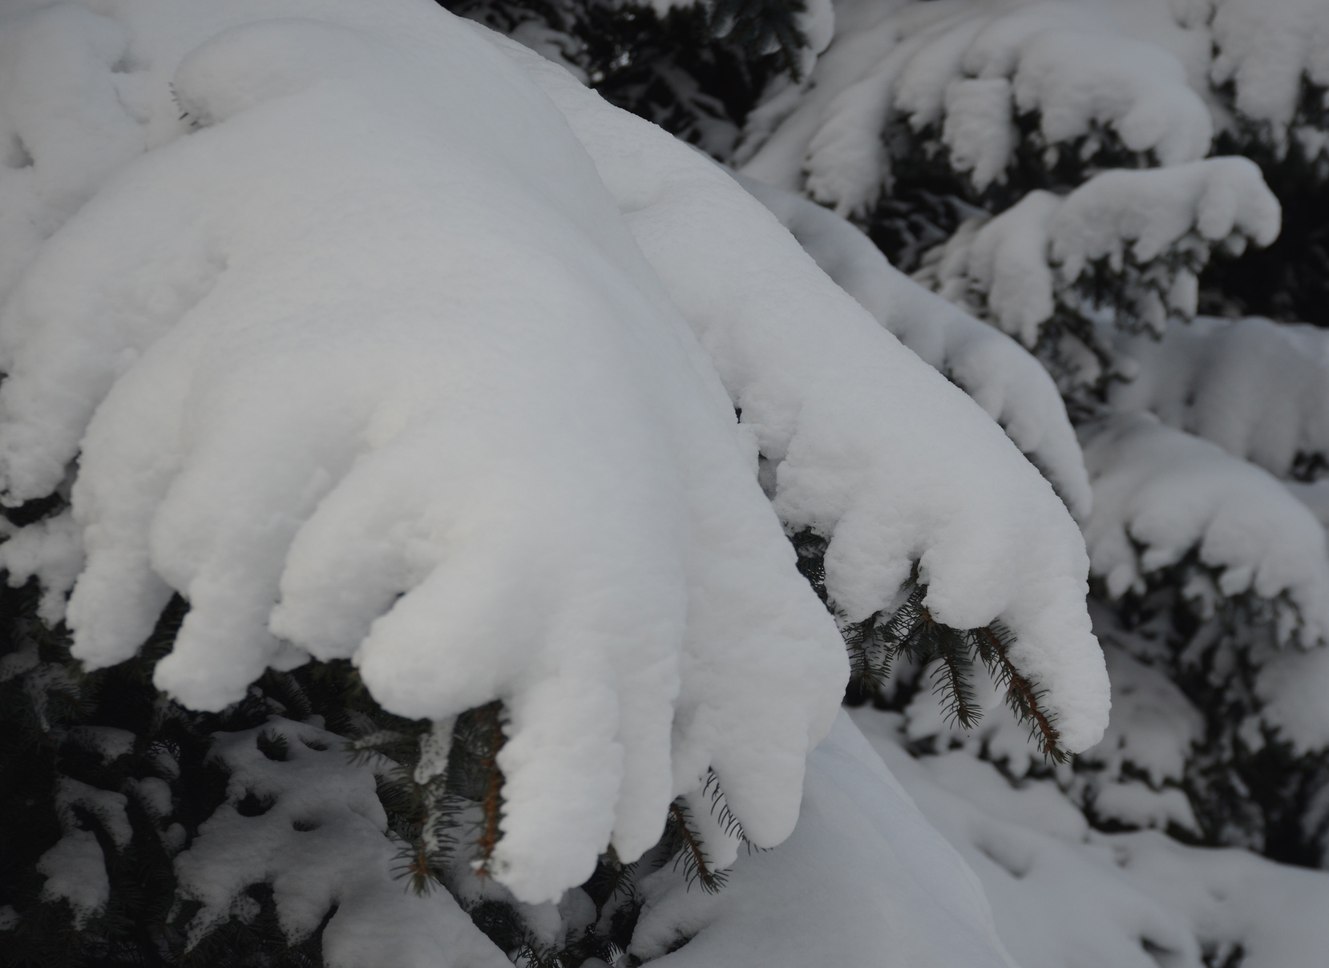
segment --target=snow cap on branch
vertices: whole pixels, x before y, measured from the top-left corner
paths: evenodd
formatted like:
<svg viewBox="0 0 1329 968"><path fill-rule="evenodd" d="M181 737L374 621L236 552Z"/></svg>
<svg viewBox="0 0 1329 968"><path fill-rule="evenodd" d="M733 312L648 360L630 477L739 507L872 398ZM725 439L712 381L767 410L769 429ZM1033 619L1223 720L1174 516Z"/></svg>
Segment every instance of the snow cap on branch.
<svg viewBox="0 0 1329 968"><path fill-rule="evenodd" d="M669 803L715 774L750 840L771 845L788 835L798 814L806 754L830 726L846 678L843 642L803 577L755 473L753 439L777 469L775 504L788 528L815 528L829 537L828 585L839 608L858 616L886 607L917 563L938 619L963 628L1001 620L1016 637L1009 659L1044 690L1066 748L1092 744L1107 718L1106 676L1084 607L1087 561L1075 524L1047 484L973 402L912 355L820 271L769 213L712 164L651 126L606 105L555 65L420 1L177 3L168 18L149 0L116 10L134 40L149 151L114 174L37 252L0 314L0 481L10 504L49 494L73 471L72 512L87 558L67 610L77 656L97 667L133 656L172 593L191 608L155 682L190 706L214 710L238 699L264 668L349 657L380 704L401 715L441 720L498 699L504 711L502 835L488 867L520 900L545 900L586 878L607 845L627 861L655 843Z"/></svg>

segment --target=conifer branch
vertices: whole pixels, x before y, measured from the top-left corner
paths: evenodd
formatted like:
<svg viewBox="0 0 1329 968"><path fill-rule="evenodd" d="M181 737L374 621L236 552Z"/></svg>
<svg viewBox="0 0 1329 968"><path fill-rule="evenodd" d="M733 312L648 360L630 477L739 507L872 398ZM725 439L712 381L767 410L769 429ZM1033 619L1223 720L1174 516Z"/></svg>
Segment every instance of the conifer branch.
<svg viewBox="0 0 1329 968"><path fill-rule="evenodd" d="M728 836L735 837L745 843L749 843L740 820L729 807L718 776L713 769L708 769L702 792L710 797L712 814L723 828Z"/></svg>
<svg viewBox="0 0 1329 968"><path fill-rule="evenodd" d="M1046 757L1057 763L1069 761L1069 754L1061 744L1053 716L1043 709L1041 700L1045 692L1039 689L1014 666L1007 653L1009 634L999 627L985 626L971 631L977 653L992 674L998 685L1005 687L1005 698L1008 706L1021 722L1030 724L1030 734Z"/></svg>
<svg viewBox="0 0 1329 968"><path fill-rule="evenodd" d="M690 824L686 807L676 800L669 806L669 817L673 835L678 839L679 847L674 865L682 864L688 885L699 883L703 891L710 894L718 893L727 881L727 872L713 870L706 854L699 834Z"/></svg>
<svg viewBox="0 0 1329 968"><path fill-rule="evenodd" d="M969 677L969 669L973 667L970 657L960 647L959 638L951 628L935 622L929 611L923 609L923 620L928 626L929 638L933 641L938 661L933 670L933 694L939 696L945 707L947 723L958 723L962 728L970 729L982 719L982 709L978 706Z"/></svg>
<svg viewBox="0 0 1329 968"><path fill-rule="evenodd" d="M497 763L497 756L506 740L501 723L501 702L492 702L477 711L485 744L480 766L484 777L484 784L481 802L482 812L481 832L477 844L480 853L477 873L482 876L488 876L488 868L501 835L500 829L503 777Z"/></svg>

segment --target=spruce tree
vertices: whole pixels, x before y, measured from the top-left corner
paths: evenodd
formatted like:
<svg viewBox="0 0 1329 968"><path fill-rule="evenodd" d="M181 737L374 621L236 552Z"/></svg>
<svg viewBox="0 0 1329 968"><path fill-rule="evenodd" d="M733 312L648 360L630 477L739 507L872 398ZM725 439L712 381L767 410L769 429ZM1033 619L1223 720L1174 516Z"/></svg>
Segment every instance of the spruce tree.
<svg viewBox="0 0 1329 968"><path fill-rule="evenodd" d="M883 758L906 746L921 803L958 748L996 766L1021 795L1062 797L1119 856L1138 854L1136 832L1157 827L1177 844L1244 847L1277 861L1321 868L1329 857L1329 720L1305 701L1323 679L1329 581L1320 480L1328 465L1321 335L1298 321L1320 324L1326 75L1313 50L1280 65L1274 98L1265 35L1322 29L1291 3L1263 22L1251 0L1210 0L1114 18L1106 5L836 4L807 3L464 2L442 6L539 51L607 98L742 172L739 181L780 219L824 270L901 342L975 400L1042 474L1083 531L1091 563L1091 610L1113 682L1116 714L1103 740L1076 756L1091 717L1038 648L1028 600L1069 615L1037 566L1066 550L1039 527L1055 502L1011 498L1022 462L984 447L947 511L1012 509L1019 536L973 511L962 539L928 531L913 546L876 520L878 548L852 547L868 503L838 481L861 473L883 494L937 454L889 448L834 406L808 452L772 401L770 362L724 359L730 317L777 315L781 299L733 287L652 240L693 222L720 236L732 199L657 143L580 103L559 81L508 51L575 132L658 278L713 360L801 573L837 625L847 651L847 700ZM0 939L22 964L412 964L443 956L464 964L619 965L670 954L769 960L749 917L795 923L775 902L781 851L744 827L755 797L740 781L731 800L724 763L693 763L696 784L659 810L659 840L624 857L605 841L586 881L544 904L507 885L508 763L525 770L522 696L490 687L440 716L379 692L346 660L376 618L412 595L420 564L407 556L435 539L385 512L377 532L392 549L325 600L332 631L313 613L285 618L283 637L322 649L309 665L264 634L218 644L258 668L224 704L178 660L224 618L184 554L136 582L135 562L83 568L102 512L118 500L101 421L80 444L61 395L17 347L45 297L38 284L13 310L1 364L9 382L60 412L50 443L16 435L4 449L10 539L0 554L10 580L0 672L6 726L0 766L25 792L4 802L4 829L26 833L1 845ZM55 305L60 316L110 322L67 332L71 343L115 330L90 368L63 370L103 396L149 345L133 327L173 324L200 296L166 264L155 301L101 279L112 299ZM164 142L187 131L222 140L251 92L216 84L240 29L162 91L115 80L119 99ZM0 294L28 271L30 254L145 145L112 125L90 136L107 168L80 170L0 228L25 256L0 265ZM354 68L364 51L334 33L375 28L343 14L329 36L276 32L250 53L278 64L255 88L276 102ZM1159 963L1235 967L1267 942L1254 927L1128 926L1125 947ZM100 75L135 75L141 53L81 9L13 21L36 50L44 32L85 42L85 100L104 96ZM83 668L92 646L71 639L129 598L142 607L115 663ZM559 552L543 577L583 570L607 527L537 534L527 549ZM276 528L348 460L329 444L309 480L252 509ZM778 689L799 675L758 652L732 658L727 689ZM1037 888L1010 841L973 834L977 852L946 828L962 855ZM218 275L227 271L226 233L193 245L188 218L161 244ZM14 169L47 173L42 132L5 107ZM165 379L116 390L111 410L155 405L163 434L180 405ZM922 381L910 413L855 398L879 423L933 420L943 398ZM816 767L799 829L825 830L836 774ZM1190 75L1152 34L1184 28L1212 53ZM381 407L367 436L392 437L410 409L409 393ZM590 473L576 486L610 506L635 485L625 470L621 487L601 491ZM181 210L226 179L222 169L177 194ZM701 445L678 447L668 431L653 442L686 469ZM518 639L525 600L489 613ZM383 474L405 509L421 497L405 475ZM797 406L812 425L828 395L816 384ZM729 924L748 926L739 948L711 948ZM977 958L1006 959L986 922ZM998 928L1008 948L1021 929L998 904ZM643 615L627 640L648 642L659 616ZM920 494L902 516L920 520L939 506ZM915 957L959 958L941 937ZM39 67L1 51L30 86ZM1027 590L982 607L1000 582ZM946 570L965 546L982 567ZM1279 868L1258 866L1261 883L1290 884ZM824 293L814 322L845 312ZM267 470L233 479L238 501ZM560 695L569 718L595 697ZM856 574L894 576L868 595ZM190 692L199 713L157 689ZM331 394L319 405L334 416L346 396ZM166 97L180 129L164 135ZM792 497L800 459L813 471ZM391 362L410 384L409 353ZM883 364L883 386L906 375Z"/></svg>

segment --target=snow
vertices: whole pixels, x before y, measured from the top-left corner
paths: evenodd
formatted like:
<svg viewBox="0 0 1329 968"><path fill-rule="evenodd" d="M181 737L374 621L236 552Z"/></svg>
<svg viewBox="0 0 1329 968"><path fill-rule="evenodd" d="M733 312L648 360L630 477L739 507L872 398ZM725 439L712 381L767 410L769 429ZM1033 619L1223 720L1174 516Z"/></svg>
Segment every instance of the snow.
<svg viewBox="0 0 1329 968"><path fill-rule="evenodd" d="M76 828L65 832L63 837L38 860L36 870L46 878L41 893L44 900L66 900L72 909L74 926L79 929L93 916L104 910L110 898L110 886L100 845L92 832Z"/></svg>
<svg viewBox="0 0 1329 968"><path fill-rule="evenodd" d="M1282 225L1279 202L1264 184L1257 164L1243 157L1207 158L1187 164L1142 171L1110 171L1092 178L1066 197L1049 226L1052 259L1060 264L1066 278L1077 278L1092 261L1103 260L1117 266L1128 256L1141 264L1155 260L1192 232L1209 244L1225 242L1233 235L1264 247L1275 239Z"/></svg>
<svg viewBox="0 0 1329 968"><path fill-rule="evenodd" d="M1164 425L1145 413L1127 413L1084 427L1082 441L1094 491L1093 511L1084 529L1094 573L1104 579L1109 597L1144 589L1150 572L1177 564L1191 552L1214 574L1215 590L1228 597L1249 591L1265 599L1284 599L1296 612L1296 637L1307 646L1324 639L1329 630L1329 554L1322 525L1267 472L1235 458L1213 444Z"/></svg>
<svg viewBox="0 0 1329 968"><path fill-rule="evenodd" d="M749 129L745 174L788 189L801 189L844 214L867 215L890 180L890 157L883 142L939 127L947 164L980 191L1004 181L1016 158L1016 116L1035 118L1042 142L1054 152L1073 149L1087 159L1117 142L1123 149L1162 165L1177 165L1205 157L1214 128L1208 105L1191 86L1187 66L1174 45L1132 35L1130 19L1102 11L1099 5L1052 2L1006 3L878 4L849 0L835 4L842 37L821 56L794 109L790 95L778 95L756 115Z"/></svg>
<svg viewBox="0 0 1329 968"><path fill-rule="evenodd" d="M1107 680L1084 606L1088 561L1076 525L1055 493L977 404L916 357L822 273L769 212L702 156L607 104L538 56L420 0L190 3L119 0L99 6L119 41L84 57L86 88L100 90L128 71L133 96L101 101L114 144L148 148L133 160L61 141L60 165L97 156L68 178L89 201L52 207L50 231L15 255L23 273L0 312L0 482L9 505L51 494L73 474L71 520L86 558L66 611L75 656L94 669L132 657L175 592L191 609L154 682L187 705L213 711L237 700L263 671L315 659L351 659L385 710L439 722L497 698L504 706L502 838L489 868L521 902L547 902L587 877L607 844L630 861L657 841L670 800L697 792L711 768L751 841L772 846L795 828L808 752L832 725L847 665L835 624L799 573L781 525L827 536L827 586L841 617L857 621L890 604L916 561L936 618L961 629L1000 621L1017 636L1009 658L1043 688L1066 748L1091 746L1107 720ZM220 814L213 829L255 830L252 850L181 861L215 918L227 915L215 877L249 877L263 828ZM12 539L20 565L67 582L72 542L55 526ZM36 69L22 68L13 95L100 141ZM757 452L775 468L774 513L756 478ZM294 899L286 917L304 931L314 907ZM44 165L34 141L32 168L0 170L4 186Z"/></svg>
<svg viewBox="0 0 1329 968"><path fill-rule="evenodd" d="M721 893L713 897L687 887L682 874L666 866L642 883L645 902L629 953L665 968L723 965L777 968L824 964L876 964L885 950L902 964L930 968L962 964L974 968L1014 968L996 936L987 904L974 876L886 769L847 716L842 713L828 737L812 754L800 825L778 850L741 855ZM681 937L691 938L682 948L666 954Z"/></svg>
<svg viewBox="0 0 1329 968"><path fill-rule="evenodd" d="M110 764L121 757L129 755L133 750L136 739L135 734L129 730L114 727L97 725L78 725L65 731L65 738L82 748L94 753L103 763Z"/></svg>
<svg viewBox="0 0 1329 968"><path fill-rule="evenodd" d="M39 617L51 626L63 620L67 597L84 565L81 537L77 526L70 514L61 514L53 517L39 520L24 528L15 529L0 546L0 570L4 570L9 587L20 587L34 577L40 582L42 592L38 608Z"/></svg>
<svg viewBox="0 0 1329 968"><path fill-rule="evenodd" d="M212 754L229 769L227 802L202 824L197 837L175 860L180 893L202 905L186 927L193 942L218 923L240 914L235 905L249 885L270 883L280 928L292 943L306 939L332 912L321 934L324 963L331 968L350 968L385 961L408 968L445 964L499 968L509 963L444 891L419 896L405 892L391 871L396 862L396 846L385 834L386 819L376 795L373 769L347 762L340 737L307 725L274 718L259 728L217 736ZM235 806L248 794L272 801L265 813L244 816ZM285 759L271 759L258 742L265 736L285 740Z"/></svg>
<svg viewBox="0 0 1329 968"><path fill-rule="evenodd" d="M1329 687L1329 648L1322 647L1305 652L1288 650L1266 657L1256 677L1255 693L1265 703L1259 715L1263 723L1274 728L1280 739L1287 741L1297 754L1318 753L1329 749L1329 716L1325 712L1324 690Z"/></svg>
<svg viewBox="0 0 1329 968"><path fill-rule="evenodd" d="M1255 318L1223 319L1201 316L1185 326L1170 326L1160 339L1122 339L1118 350L1136 362L1134 379L1113 386L1109 399L1115 410L1147 410L1169 425L1212 441L1232 455L1254 462L1276 476L1290 476L1299 458L1329 453L1329 340L1319 328Z"/></svg>
<svg viewBox="0 0 1329 968"><path fill-rule="evenodd" d="M975 404L911 354L819 270L791 237L776 230L773 216L705 158L600 101L555 69L511 44L507 49L536 73L592 155L603 180L626 212L635 238L709 354L745 426L753 431L761 454L776 466L774 505L788 530L811 529L827 537L826 588L842 617L857 622L890 605L916 559L929 590L926 603L940 622L964 629L1001 621L1015 633L1014 662L1048 689L1064 740L1076 750L1098 739L1107 710L1106 681L1082 606L1084 565L1076 525L1042 476L1022 458ZM741 251L751 272L733 273L724 255ZM983 488L966 477L976 465L984 468ZM897 460L902 454L927 455L927 460Z"/></svg>
<svg viewBox="0 0 1329 968"><path fill-rule="evenodd" d="M1214 51L1209 77L1215 86L1232 85L1236 107L1241 115L1270 127L1275 144L1287 150L1289 129L1295 120L1306 86L1329 88L1329 12L1314 0L1175 0L1172 5L1182 22L1190 26L1207 28Z"/></svg>
<svg viewBox="0 0 1329 968"><path fill-rule="evenodd" d="M1178 782L1184 778L1186 763L1192 746L1201 744L1204 739L1204 721L1201 715L1163 672L1134 658L1120 645L1105 640L1104 650L1114 691L1114 705L1118 713L1113 716L1102 742L1081 755L1076 762L1081 766L1098 767L1109 777L1118 779L1126 772L1144 776L1155 789L1169 781Z"/></svg>
<svg viewBox="0 0 1329 968"><path fill-rule="evenodd" d="M851 713L854 721L918 807L979 876L991 905L1001 939L1021 968L1159 968L1201 968L1203 952L1245 948L1244 968L1318 968L1329 941L1329 928L1321 914L1329 903L1329 880L1320 872L1279 865L1242 850L1186 847L1157 832L1106 834L1088 831L1078 810L1042 782L1013 786L993 767L962 754L914 759L904 750L898 716L865 708Z"/></svg>
<svg viewBox="0 0 1329 968"><path fill-rule="evenodd" d="M1119 272L1123 266L1141 267L1141 292L1130 305L1119 308L1118 325L1162 333L1169 319L1195 316L1196 276L1215 246L1240 251L1248 240L1264 247L1274 240L1281 226L1281 209L1253 161L1223 156L1165 168L1108 171L1095 175L1065 196L1035 190L995 217L971 222L931 255L922 277L951 300L968 301L1028 347L1034 347L1059 306L1077 307L1084 300L1072 292L1100 264ZM1180 265L1164 267L1163 255L1176 253Z"/></svg>
<svg viewBox="0 0 1329 968"><path fill-rule="evenodd" d="M1037 345L1044 326L1054 317L1057 292L1062 284L1050 262L1049 227L1062 201L1051 192L1032 191L1016 204L990 220L972 220L961 226L940 250L929 256L932 262L919 277L935 287L945 297L959 303L971 302L976 311L985 311L1000 329L1018 339L1026 348Z"/></svg>
<svg viewBox="0 0 1329 968"><path fill-rule="evenodd" d="M66 776L60 776L57 781L55 795L55 808L65 830L73 829L77 822L76 810L85 811L94 816L115 847L119 849L125 848L132 840L132 831L126 811L128 800L125 794L101 789Z"/></svg>
<svg viewBox="0 0 1329 968"><path fill-rule="evenodd" d="M834 282L851 295L908 348L966 391L1007 433L1019 449L1046 475L1076 519L1088 513L1091 492L1079 447L1056 386L1042 365L1016 342L918 285L893 268L865 235L833 213L794 194L740 176L740 183L769 208Z"/></svg>
<svg viewBox="0 0 1329 968"><path fill-rule="evenodd" d="M144 149L141 127L128 115L121 97L120 82L130 39L124 24L73 4L48 5L8 4L0 17L0 154L6 155L0 184L0 299L9 290L38 243L90 196L105 177ZM41 90L41 98L29 97L32 90Z"/></svg>
<svg viewBox="0 0 1329 968"><path fill-rule="evenodd" d="M78 449L73 508L88 559L67 611L78 657L97 667L131 656L173 590L187 595L192 611L155 681L192 706L215 709L237 699L267 665L352 656L377 700L395 713L441 719L501 696L506 706L504 838L495 869L525 897L550 897L587 876L609 838L626 858L655 843L667 804L715 763L753 836L774 843L793 827L805 753L831 721L846 666L838 633L807 585L752 473L752 454L712 371L656 282L574 138L538 91L489 43L425 6L405 5L360 36L330 23L262 22L226 30L162 72L198 130L164 144L121 172L41 252L3 316L9 375L0 393L6 480L13 501L50 489ZM439 71L493 78L491 103L439 78ZM552 167L519 148L533 137L567 162Z"/></svg>

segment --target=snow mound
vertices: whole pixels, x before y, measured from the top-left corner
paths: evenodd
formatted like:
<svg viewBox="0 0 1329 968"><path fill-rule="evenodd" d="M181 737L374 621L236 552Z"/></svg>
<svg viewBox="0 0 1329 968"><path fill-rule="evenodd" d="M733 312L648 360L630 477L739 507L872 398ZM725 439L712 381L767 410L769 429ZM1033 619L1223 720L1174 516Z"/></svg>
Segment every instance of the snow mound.
<svg viewBox="0 0 1329 968"><path fill-rule="evenodd" d="M1323 528L1313 515L1267 472L1236 458L1211 443L1160 423L1147 414L1119 415L1086 427L1081 438L1094 490L1093 511L1084 529L1094 574L1104 579L1109 597L1145 590L1150 572L1176 565L1192 554L1214 576L1212 588L1192 582L1186 592L1210 602L1248 592L1276 603L1281 638L1295 636L1308 647L1329 635L1329 553Z"/></svg>
<svg viewBox="0 0 1329 968"><path fill-rule="evenodd" d="M557 66L421 0L192 3L129 0L114 9L129 51L101 72L135 66L145 155L88 179L96 191L31 257L0 313L0 491L9 505L48 495L73 473L72 515L86 559L66 611L77 657L95 668L132 657L175 592L191 609L154 681L191 707L216 710L238 699L261 672L314 659L351 659L384 709L438 722L498 698L504 706L504 815L492 872L523 901L542 901L587 878L607 844L629 861L657 841L670 800L697 791L712 768L752 842L773 845L794 829L807 753L832 723L847 665L835 625L805 582L756 475L757 448L776 469L775 506L788 529L813 528L829 538L828 586L844 613L861 618L888 606L917 561L938 620L963 628L1001 621L1018 637L1009 658L1043 687L1067 748L1091 745L1106 721L1107 681L1084 606L1088 562L1076 526L1049 486L973 402L914 357L819 270L775 219L719 169L653 127L607 106ZM21 94L41 106L46 91L26 82Z"/></svg>
<svg viewBox="0 0 1329 968"><path fill-rule="evenodd" d="M1216 247L1238 252L1250 241L1262 246L1272 242L1281 227L1281 208L1253 162L1239 157L1212 158L1168 168L1108 171L1092 177L1065 197L1042 191L1031 192L1013 207L992 218L967 222L946 244L930 254L921 278L952 300L971 304L1028 347L1036 346L1058 309L1082 311L1093 306L1092 286L1099 266L1118 274L1126 267L1138 276L1128 303L1115 307L1119 326L1162 333L1169 319L1195 316L1199 273Z"/></svg>

